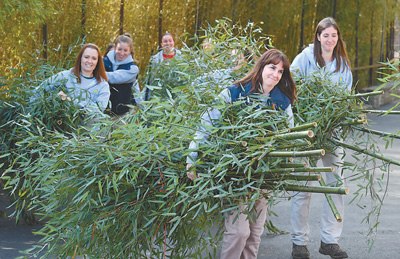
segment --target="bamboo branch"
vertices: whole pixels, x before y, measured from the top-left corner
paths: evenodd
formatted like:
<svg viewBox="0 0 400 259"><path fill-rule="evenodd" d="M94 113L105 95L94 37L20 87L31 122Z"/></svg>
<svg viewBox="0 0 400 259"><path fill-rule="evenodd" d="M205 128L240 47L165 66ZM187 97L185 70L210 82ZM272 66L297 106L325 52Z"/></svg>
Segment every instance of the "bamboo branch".
<svg viewBox="0 0 400 259"><path fill-rule="evenodd" d="M379 110L362 110L362 112L371 113L385 114L392 115L400 115L400 111L395 111Z"/></svg>
<svg viewBox="0 0 400 259"><path fill-rule="evenodd" d="M360 97L373 96L380 95L384 93L384 91L380 90L381 91L376 91L364 93L360 93L352 95L350 96L353 97Z"/></svg>
<svg viewBox="0 0 400 259"><path fill-rule="evenodd" d="M363 149L347 144L344 143L340 141L332 139L330 139L331 142L335 144L355 151L361 153L378 159L386 162L400 166L400 161L396 161L385 157L385 156L379 154L373 153Z"/></svg>
<svg viewBox="0 0 400 259"><path fill-rule="evenodd" d="M400 135L396 135L398 134L384 132L371 129L358 127L352 127L355 129L364 132L369 133L383 137L389 137L393 138L400 139Z"/></svg>

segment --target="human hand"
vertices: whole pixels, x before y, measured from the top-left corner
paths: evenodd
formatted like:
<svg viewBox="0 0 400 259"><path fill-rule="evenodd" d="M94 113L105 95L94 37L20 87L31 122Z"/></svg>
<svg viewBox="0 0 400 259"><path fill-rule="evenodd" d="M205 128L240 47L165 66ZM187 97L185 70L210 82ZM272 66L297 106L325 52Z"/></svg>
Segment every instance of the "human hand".
<svg viewBox="0 0 400 259"><path fill-rule="evenodd" d="M188 163L186 167L187 173L187 177L191 180L193 180L197 178L196 174L194 170L194 168L192 168L192 164L190 163Z"/></svg>
<svg viewBox="0 0 400 259"><path fill-rule="evenodd" d="M64 101L68 100L66 101L71 101L71 99L67 94L62 91L61 90L58 94L58 96L62 99L60 100Z"/></svg>

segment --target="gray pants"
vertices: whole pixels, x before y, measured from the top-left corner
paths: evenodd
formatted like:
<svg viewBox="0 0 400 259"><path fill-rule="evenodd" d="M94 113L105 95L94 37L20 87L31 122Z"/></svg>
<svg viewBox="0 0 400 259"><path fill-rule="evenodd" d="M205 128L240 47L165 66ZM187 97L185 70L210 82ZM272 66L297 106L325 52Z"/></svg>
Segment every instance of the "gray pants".
<svg viewBox="0 0 400 259"><path fill-rule="evenodd" d="M257 257L259 247L261 240L261 236L264 230L264 226L267 215L267 200L263 198L256 202L255 207L257 214L254 218L249 219L247 215L239 212L245 210L245 205L240 206L240 211L225 215L225 230L222 243L221 255L220 259L256 259Z"/></svg>
<svg viewBox="0 0 400 259"><path fill-rule="evenodd" d="M311 198L311 193L301 192L293 192L291 208L292 242L297 245L308 245L310 229L308 223ZM321 241L328 244L337 244L343 229L343 219L340 223L336 220L325 198L323 200L323 205L321 213L321 224L320 229ZM318 161L317 166L334 167L334 173L321 173L327 185L336 185L341 186L344 182L343 175L341 174L342 170L342 163L343 149L339 148L334 152L326 154L322 159ZM333 200L335 205L342 217L342 220L344 217L344 202L343 195L330 194ZM307 185L312 185L312 182L308 182Z"/></svg>

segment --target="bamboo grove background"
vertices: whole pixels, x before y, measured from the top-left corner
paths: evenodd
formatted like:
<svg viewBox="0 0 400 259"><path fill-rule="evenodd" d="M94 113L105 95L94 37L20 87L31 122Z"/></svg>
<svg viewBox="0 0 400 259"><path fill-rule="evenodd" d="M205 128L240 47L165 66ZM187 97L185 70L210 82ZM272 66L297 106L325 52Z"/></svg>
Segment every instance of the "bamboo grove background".
<svg viewBox="0 0 400 259"><path fill-rule="evenodd" d="M235 23L256 22L273 40L273 45L287 53L292 60L298 52L311 41L316 23L323 17L332 16L337 19L347 46L353 68L366 68L354 70L354 82L359 81L357 88L363 88L375 84L378 73L370 66L393 58L394 52L396 14L400 11L399 0L362 1L358 0L345 1L341 0L271 0L267 1L247 0L188 0L184 1L168 0L114 0L110 1L100 0L53 0L26 0L22 1L2 0L0 4L0 51L2 58L0 62L0 76L7 78L17 76L42 62L59 67L68 68L82 42L94 42L103 49L120 33L129 32L133 35L135 58L139 63L142 77L151 54L157 51L161 35L167 31L175 35L177 47L182 47L184 43L193 45L193 35L202 35L200 28L214 23L216 19L227 17Z"/></svg>

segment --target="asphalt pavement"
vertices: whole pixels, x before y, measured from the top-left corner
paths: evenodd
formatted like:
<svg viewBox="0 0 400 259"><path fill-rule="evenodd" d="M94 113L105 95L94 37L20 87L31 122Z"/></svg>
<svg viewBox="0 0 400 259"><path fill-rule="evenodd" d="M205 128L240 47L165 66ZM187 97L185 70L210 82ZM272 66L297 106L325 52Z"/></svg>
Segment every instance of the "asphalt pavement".
<svg viewBox="0 0 400 259"><path fill-rule="evenodd" d="M368 213L369 200L364 200L360 205L355 202L349 203L354 196L353 192L357 190L356 182L348 181L350 192L346 197L344 228L340 244L349 254L349 258L356 259L378 259L400 258L400 167L392 165L386 197L380 214L378 230L372 246L368 245L367 233L369 229L368 223L362 221ZM291 259L291 252L292 246L290 238L290 201L283 199L271 209L278 215L270 217L275 226L283 232L282 234L272 234L265 230L259 252L258 259ZM31 233L41 228L41 224L29 225L23 222L16 224L14 219L8 217L3 214L0 218L0 259L12 259L22 255L20 251L27 249L39 241L41 238ZM313 194L311 205L310 227L311 231L311 241L309 247L312 259L329 258L318 253L320 241L319 235L320 211L321 200L325 197L321 194ZM371 115L369 119L371 128L388 132L398 132L400 128L400 115L381 116ZM384 154L400 162L400 140L396 140L388 149L384 150ZM10 203L9 198L4 193L0 193L0 211L10 215L11 209L7 209ZM382 140L379 145L383 148L384 143ZM380 108L385 109L390 106Z"/></svg>

